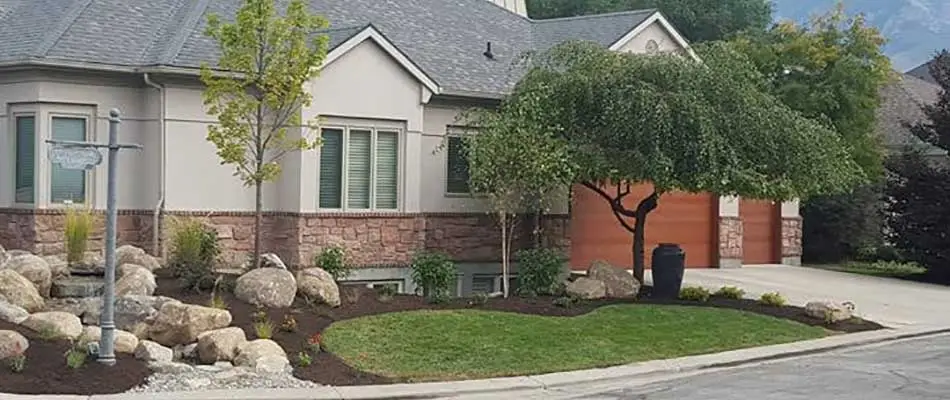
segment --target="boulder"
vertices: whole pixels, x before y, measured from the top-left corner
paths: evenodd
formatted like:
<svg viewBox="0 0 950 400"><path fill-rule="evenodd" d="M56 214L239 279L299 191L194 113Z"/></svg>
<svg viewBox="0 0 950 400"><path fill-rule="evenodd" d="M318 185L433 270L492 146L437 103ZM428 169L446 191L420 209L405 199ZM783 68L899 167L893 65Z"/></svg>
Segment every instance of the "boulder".
<svg viewBox="0 0 950 400"><path fill-rule="evenodd" d="M3 246L0 246L0 268L3 268L6 261L8 260L9 256L7 252Z"/></svg>
<svg viewBox="0 0 950 400"><path fill-rule="evenodd" d="M198 358L203 363L211 364L220 361L232 361L236 356L240 347L244 345L247 341L244 331L238 327L230 327L222 329L206 332L199 335L197 345Z"/></svg>
<svg viewBox="0 0 950 400"><path fill-rule="evenodd" d="M75 263L69 266L71 273L85 275L104 275L105 271L105 263L102 255L95 252L88 252L84 254L81 262Z"/></svg>
<svg viewBox="0 0 950 400"><path fill-rule="evenodd" d="M168 302L162 305L148 329L148 335L151 340L166 346L172 346L196 342L200 334L206 332L227 327L232 322L232 315L226 310L174 302Z"/></svg>
<svg viewBox="0 0 950 400"><path fill-rule="evenodd" d="M30 252L25 250L17 249L11 249L13 250L8 250L6 251L6 255L9 259L10 258L16 257L22 255L26 255L33 254Z"/></svg>
<svg viewBox="0 0 950 400"><path fill-rule="evenodd" d="M0 330L0 360L4 360L11 357L23 354L29 347L29 342L25 337L16 331L4 330Z"/></svg>
<svg viewBox="0 0 950 400"><path fill-rule="evenodd" d="M292 304L297 291L297 285L293 274L287 270L275 268L260 268L249 271L237 279L234 293L237 298L251 304L271 308L286 308Z"/></svg>
<svg viewBox="0 0 950 400"><path fill-rule="evenodd" d="M195 369L191 365L175 362L148 362L148 368L152 371L156 373L182 375L194 373Z"/></svg>
<svg viewBox="0 0 950 400"><path fill-rule="evenodd" d="M823 320L830 323L834 323L851 319L853 316L853 303L840 303L829 301L813 301L806 304L805 308L806 314L814 318Z"/></svg>
<svg viewBox="0 0 950 400"><path fill-rule="evenodd" d="M165 303L173 302L180 303L177 299L160 296L122 296L116 298L114 306L114 319L117 328L137 335L140 339L147 338L147 322L154 317ZM102 298L95 298L90 304L82 316L84 324L91 325L98 325L101 314Z"/></svg>
<svg viewBox="0 0 950 400"><path fill-rule="evenodd" d="M174 355L173 350L151 341L145 340L140 340L135 350L134 355L136 359L149 362L162 363L171 363Z"/></svg>
<svg viewBox="0 0 950 400"><path fill-rule="evenodd" d="M34 285L41 296L49 298L50 290L52 282L52 275L48 262L42 258L31 254L27 254L10 258L5 264L5 268L15 271L27 279Z"/></svg>
<svg viewBox="0 0 950 400"><path fill-rule="evenodd" d="M120 330L115 330L114 341L114 351L118 353L133 354L137 348L140 340L132 333ZM100 342L102 332L101 328L97 326L88 326L83 329L83 332L80 337L80 341L93 342Z"/></svg>
<svg viewBox="0 0 950 400"><path fill-rule="evenodd" d="M41 311L45 305L45 301L35 286L28 279L11 269L2 269L0 272L0 298L4 299L8 302L23 308L29 312L34 312Z"/></svg>
<svg viewBox="0 0 950 400"><path fill-rule="evenodd" d="M339 288L332 275L320 268L309 268L298 272L296 277L298 293L312 300L335 307L340 306L341 302Z"/></svg>
<svg viewBox="0 0 950 400"><path fill-rule="evenodd" d="M635 297L638 293L640 289L640 285L636 280L631 273L619 267L615 267L604 261L594 261L586 273L588 278L604 282L606 290L606 297L612 298Z"/></svg>
<svg viewBox="0 0 950 400"><path fill-rule="evenodd" d="M566 284L565 290L568 295L584 299L600 299L606 297L606 284L602 281L584 277L580 277L575 280Z"/></svg>
<svg viewBox="0 0 950 400"><path fill-rule="evenodd" d="M77 339L83 332L83 327L79 318L74 315L64 312L52 311L50 312L42 312L33 314L21 323L21 325L35 332L47 334L51 334L54 338Z"/></svg>
<svg viewBox="0 0 950 400"><path fill-rule="evenodd" d="M143 249L130 245L124 245L116 248L116 265L131 264L139 265L151 271L154 271L161 268L161 264L159 263L158 259L146 253Z"/></svg>
<svg viewBox="0 0 950 400"><path fill-rule="evenodd" d="M63 279L68 278L70 275L68 265L65 260L55 255L42 256L49 266L52 278L52 280Z"/></svg>
<svg viewBox="0 0 950 400"><path fill-rule="evenodd" d="M151 296L157 288L157 283L154 274L146 268L135 264L123 264L120 269L121 271L121 278L116 282L115 291L116 296L128 296L132 295L139 296Z"/></svg>
<svg viewBox="0 0 950 400"><path fill-rule="evenodd" d="M245 343L239 350L237 356L233 362L234 365L247 367L263 373L279 373L286 372L291 368L285 352L276 342L266 339L259 339Z"/></svg>
<svg viewBox="0 0 950 400"><path fill-rule="evenodd" d="M85 314L90 312L93 310L97 310L101 307L102 297L89 297L87 298L54 298L46 301L46 307L45 311L60 311L67 312L83 319ZM84 322L87 326L90 323Z"/></svg>
<svg viewBox="0 0 950 400"><path fill-rule="evenodd" d="M192 343L187 345L178 345L173 348L175 360L194 360L198 358L198 354L197 349L198 343Z"/></svg>
<svg viewBox="0 0 950 400"><path fill-rule="evenodd" d="M16 324L20 324L29 317L29 312L19 306L10 303L4 300L0 299L0 321Z"/></svg>
<svg viewBox="0 0 950 400"><path fill-rule="evenodd" d="M266 253L261 255L261 268L275 268L287 270L288 269L283 261L279 257L279 256L273 253Z"/></svg>

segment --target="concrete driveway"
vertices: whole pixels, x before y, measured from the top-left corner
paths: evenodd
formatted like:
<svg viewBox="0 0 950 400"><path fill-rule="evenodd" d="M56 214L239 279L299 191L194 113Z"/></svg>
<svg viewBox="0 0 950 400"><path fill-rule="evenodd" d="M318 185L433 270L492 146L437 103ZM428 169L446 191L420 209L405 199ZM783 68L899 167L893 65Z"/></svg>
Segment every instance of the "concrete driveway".
<svg viewBox="0 0 950 400"><path fill-rule="evenodd" d="M746 291L746 297L758 298L762 293L776 291L786 297L792 305L803 305L809 301L819 300L849 301L854 303L859 316L893 328L909 326L945 327L950 325L950 287L913 282L890 278L881 278L801 267L777 265L762 266L747 266L740 269L688 269L685 274L684 285L699 285L715 290L722 286L736 286ZM652 280L647 270L647 281Z"/></svg>

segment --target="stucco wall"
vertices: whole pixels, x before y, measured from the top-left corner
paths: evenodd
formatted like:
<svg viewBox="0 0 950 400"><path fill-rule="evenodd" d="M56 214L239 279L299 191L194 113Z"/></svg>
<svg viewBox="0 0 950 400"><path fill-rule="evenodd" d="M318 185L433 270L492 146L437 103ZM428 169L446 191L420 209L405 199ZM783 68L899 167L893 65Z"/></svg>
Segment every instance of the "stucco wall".
<svg viewBox="0 0 950 400"><path fill-rule="evenodd" d="M624 52L641 53L645 53L647 44L649 40L654 40L658 45L658 51L663 52L677 51L682 49L665 28L658 23L654 22L645 28L636 36L621 46L619 50Z"/></svg>

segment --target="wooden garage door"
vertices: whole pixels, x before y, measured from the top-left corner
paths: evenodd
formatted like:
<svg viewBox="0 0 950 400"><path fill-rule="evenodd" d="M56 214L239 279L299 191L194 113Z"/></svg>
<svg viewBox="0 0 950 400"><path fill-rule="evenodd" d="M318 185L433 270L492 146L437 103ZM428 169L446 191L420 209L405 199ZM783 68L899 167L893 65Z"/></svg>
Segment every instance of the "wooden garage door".
<svg viewBox="0 0 950 400"><path fill-rule="evenodd" d="M660 197L658 207L648 215L646 229L646 267L650 266L652 250L661 242L679 243L687 253L687 267L708 267L716 265L716 222L717 198L710 194L669 193ZM595 192L578 185L574 189L571 213L571 263L574 269L585 270L593 260L603 259L617 266L632 267L632 235L619 224L607 202ZM642 185L632 189L632 193L625 199L625 205L633 210L637 203L652 192L651 185Z"/></svg>
<svg viewBox="0 0 950 400"><path fill-rule="evenodd" d="M778 249L779 209L772 201L751 200L741 199L740 204L740 215L743 225L743 264L770 264L779 262Z"/></svg>

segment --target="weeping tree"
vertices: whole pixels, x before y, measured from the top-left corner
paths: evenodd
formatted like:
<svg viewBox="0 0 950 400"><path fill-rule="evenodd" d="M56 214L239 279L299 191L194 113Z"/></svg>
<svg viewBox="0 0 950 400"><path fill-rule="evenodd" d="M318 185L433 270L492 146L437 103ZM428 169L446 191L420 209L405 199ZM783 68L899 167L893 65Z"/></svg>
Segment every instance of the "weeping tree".
<svg viewBox="0 0 950 400"><path fill-rule="evenodd" d="M530 146L561 142L566 157L554 160L572 175L564 180L583 186L598 194L611 208L617 220L632 235L633 275L643 282L645 225L649 214L660 205L663 195L672 191L705 192L777 201L845 191L866 181L865 173L853 159L850 146L824 125L799 114L768 93L767 82L746 57L727 43L717 42L696 47L704 62L673 54L651 56L614 52L592 43L574 42L563 44L533 58L528 71L511 94L495 112L495 118L513 126L528 127L509 137L508 146ZM642 199L630 199L632 185L651 183L653 192Z"/></svg>

